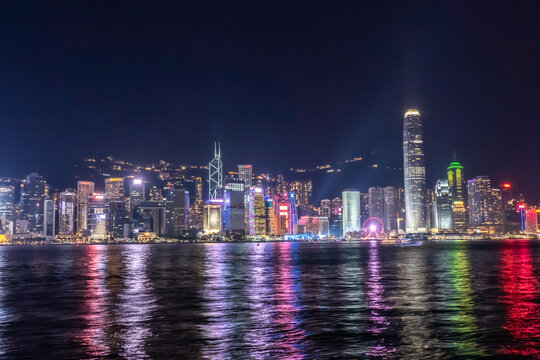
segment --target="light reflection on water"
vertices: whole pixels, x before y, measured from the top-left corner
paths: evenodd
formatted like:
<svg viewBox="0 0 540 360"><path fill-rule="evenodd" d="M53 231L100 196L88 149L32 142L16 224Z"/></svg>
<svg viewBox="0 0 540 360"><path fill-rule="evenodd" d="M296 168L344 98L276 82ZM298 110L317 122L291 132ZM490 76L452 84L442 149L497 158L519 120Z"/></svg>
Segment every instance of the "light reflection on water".
<svg viewBox="0 0 540 360"><path fill-rule="evenodd" d="M407 359L540 358L540 241L507 241L503 242L470 242L427 243L420 247L399 247L370 243L312 243L124 245L97 245L68 247L0 247L0 358L31 358L38 354L45 358L176 358L241 359L360 358Z"/></svg>

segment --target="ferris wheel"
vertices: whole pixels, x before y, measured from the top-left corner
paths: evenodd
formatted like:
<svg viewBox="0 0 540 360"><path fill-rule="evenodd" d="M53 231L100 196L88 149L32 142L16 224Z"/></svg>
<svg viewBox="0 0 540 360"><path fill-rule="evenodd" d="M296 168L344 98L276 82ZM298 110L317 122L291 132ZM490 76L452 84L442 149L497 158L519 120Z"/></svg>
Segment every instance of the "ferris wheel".
<svg viewBox="0 0 540 360"><path fill-rule="evenodd" d="M384 225L382 221L378 218L376 217L370 217L364 221L362 228L363 231L365 236L371 238L378 238L383 234L384 230Z"/></svg>

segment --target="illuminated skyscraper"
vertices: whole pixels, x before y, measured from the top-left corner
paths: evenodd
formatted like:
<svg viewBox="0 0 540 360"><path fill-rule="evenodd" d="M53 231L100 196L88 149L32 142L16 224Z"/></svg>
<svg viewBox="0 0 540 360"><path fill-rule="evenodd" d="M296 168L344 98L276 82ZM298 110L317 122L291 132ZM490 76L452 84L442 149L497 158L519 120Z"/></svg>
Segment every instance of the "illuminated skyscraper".
<svg viewBox="0 0 540 360"><path fill-rule="evenodd" d="M105 180L105 194L109 200L119 200L124 198L124 178L108 178L106 179Z"/></svg>
<svg viewBox="0 0 540 360"><path fill-rule="evenodd" d="M331 204L330 227L330 231L331 235L338 237L342 236L343 232L343 221L342 217L343 207L342 199L338 197L331 199Z"/></svg>
<svg viewBox="0 0 540 360"><path fill-rule="evenodd" d="M360 192L356 190L349 189L342 192L343 209L342 213L343 221L343 236L351 232L357 232L361 231L360 204Z"/></svg>
<svg viewBox="0 0 540 360"><path fill-rule="evenodd" d="M238 165L238 178L244 182L247 189L250 189L252 185L252 166L250 165Z"/></svg>
<svg viewBox="0 0 540 360"><path fill-rule="evenodd" d="M368 190L368 203L369 217L374 217L379 219L384 222L384 201L383 188L379 187L370 187Z"/></svg>
<svg viewBox="0 0 540 360"><path fill-rule="evenodd" d="M261 186L256 186L252 188L250 192L253 199L254 220L255 228L255 235L267 235L267 219L266 204L264 190Z"/></svg>
<svg viewBox="0 0 540 360"><path fill-rule="evenodd" d="M447 169L448 179L448 183L452 196L452 225L455 232L464 232L467 228L467 222L464 193L463 188L464 184L463 175L463 168L459 162L452 162Z"/></svg>
<svg viewBox="0 0 540 360"><path fill-rule="evenodd" d="M103 240L107 238L109 226L109 205L108 200L104 194L99 193L95 193L88 197L87 208L88 217L87 222L90 237L94 240Z"/></svg>
<svg viewBox="0 0 540 360"><path fill-rule="evenodd" d="M78 231L88 230L88 198L94 193L95 187L94 182L84 181L77 181L77 227Z"/></svg>
<svg viewBox="0 0 540 360"><path fill-rule="evenodd" d="M50 199L46 199L44 202L43 213L44 211L43 218L43 229L45 237L51 237L55 235L55 204L54 200Z"/></svg>
<svg viewBox="0 0 540 360"><path fill-rule="evenodd" d="M190 213L190 228L197 230L202 230L203 226L203 186L201 177L195 177L195 197Z"/></svg>
<svg viewBox="0 0 540 360"><path fill-rule="evenodd" d="M238 165L238 176L239 180L243 181L245 186L244 189L244 225L246 234L254 234L254 222L252 221L253 217L250 217L250 212L253 213L253 208L250 208L250 192L252 185L252 165Z"/></svg>
<svg viewBox="0 0 540 360"><path fill-rule="evenodd" d="M447 179L438 179L434 191L434 204L433 208L434 214L434 227L440 231L447 231L452 229L452 198L450 189Z"/></svg>
<svg viewBox="0 0 540 360"><path fill-rule="evenodd" d="M405 197L406 221L406 233L423 233L427 231L426 224L426 209L425 205L426 187L426 176L424 155L422 123L419 111L415 109L410 109L405 112L404 120L403 137L404 173Z"/></svg>
<svg viewBox="0 0 540 360"><path fill-rule="evenodd" d="M28 220L28 227L30 232L44 233L43 232L44 201L46 197L46 190L47 188L45 179L41 176L35 173L30 173L23 182L21 186L21 211L22 219Z"/></svg>
<svg viewBox="0 0 540 360"><path fill-rule="evenodd" d="M165 227L165 231L167 235L176 237L185 235L185 234L189 229L189 192L181 188L172 188L172 187L165 190L166 195L165 220L166 222Z"/></svg>
<svg viewBox="0 0 540 360"><path fill-rule="evenodd" d="M469 210L469 226L478 231L493 233L503 231L503 212L502 195L499 189L492 189L490 179L486 176L478 176L475 178L467 181L468 202Z"/></svg>
<svg viewBox="0 0 540 360"><path fill-rule="evenodd" d="M210 200L204 205L203 210L203 229L204 233L209 235L220 234L222 230L222 212L223 202L220 198L215 200Z"/></svg>
<svg viewBox="0 0 540 360"><path fill-rule="evenodd" d="M232 235L243 235L246 233L245 222L245 184L243 180L228 180L224 189L224 205L223 221L225 226L225 230Z"/></svg>
<svg viewBox="0 0 540 360"><path fill-rule="evenodd" d="M532 207L526 210L525 231L525 232L529 234L534 234L538 233L538 216L537 209Z"/></svg>
<svg viewBox="0 0 540 360"><path fill-rule="evenodd" d="M130 185L129 198L130 196L130 204L132 208L138 205L142 202L145 201L145 185L143 180L139 178L134 178L136 179L133 179Z"/></svg>
<svg viewBox="0 0 540 360"><path fill-rule="evenodd" d="M328 217L326 218L330 219L332 210L331 207L331 203L330 199L323 199L320 204L319 211L319 216Z"/></svg>
<svg viewBox="0 0 540 360"><path fill-rule="evenodd" d="M76 190L68 189L65 191L60 193L58 207L59 221L58 219L59 229L59 234L65 235L66 234L73 234L75 230L75 209L77 201Z"/></svg>
<svg viewBox="0 0 540 360"><path fill-rule="evenodd" d="M2 181L0 184L0 230L8 231L9 223L14 220L14 204L15 188L11 181Z"/></svg>
<svg viewBox="0 0 540 360"><path fill-rule="evenodd" d="M383 189L383 199L384 205L383 212L384 216L383 221L385 230L388 232L394 231L394 232L398 230L398 222L399 202L397 188L389 186Z"/></svg>
<svg viewBox="0 0 540 360"><path fill-rule="evenodd" d="M220 144L215 142L214 157L209 164L209 200L215 200L221 198L222 194L222 164L221 157Z"/></svg>

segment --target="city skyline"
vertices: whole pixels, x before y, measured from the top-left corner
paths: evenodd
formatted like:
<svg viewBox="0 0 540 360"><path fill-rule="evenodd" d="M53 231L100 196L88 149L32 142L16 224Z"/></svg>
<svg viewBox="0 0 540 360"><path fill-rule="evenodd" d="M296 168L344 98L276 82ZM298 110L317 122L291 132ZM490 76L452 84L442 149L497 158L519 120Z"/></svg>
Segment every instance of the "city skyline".
<svg viewBox="0 0 540 360"><path fill-rule="evenodd" d="M56 173L97 151L130 161L148 162L156 159L205 165L207 150L217 140L227 148L223 158L275 170L329 163L376 151L392 166L400 166L400 116L408 108L418 108L423 115L428 183L435 183L455 152L464 168L515 184L522 184L529 196L540 200L536 182L540 175L535 149L540 113L536 103L540 73L534 60L540 49L533 35L540 25L530 17L536 7L530 3L496 5L420 2L413 4L340 4L315 6L309 3L279 4L260 12L255 4L239 2L229 6L166 4L147 9L145 2L131 2L129 9L117 4L71 7L42 3L42 11L29 12L23 3L2 3L0 10L2 28L9 35L0 39L4 55L0 60L0 118L4 125L0 151L0 176L24 176L31 171ZM529 31L519 31L507 19L519 17ZM237 164L224 162L227 170Z"/></svg>

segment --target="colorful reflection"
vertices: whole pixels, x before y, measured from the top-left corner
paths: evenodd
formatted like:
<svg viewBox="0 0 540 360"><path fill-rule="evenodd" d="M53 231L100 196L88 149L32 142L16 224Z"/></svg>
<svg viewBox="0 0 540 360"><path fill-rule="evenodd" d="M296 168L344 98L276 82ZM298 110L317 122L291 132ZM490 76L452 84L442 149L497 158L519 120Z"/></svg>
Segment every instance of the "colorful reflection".
<svg viewBox="0 0 540 360"><path fill-rule="evenodd" d="M299 319L299 314L300 310L296 292L298 289L298 275L293 264L292 254L294 247L299 245L296 243L285 242L276 244L277 250L277 274L278 278L273 280L276 282L276 292L274 300L276 304L276 314L274 320L277 330L275 333L274 348L287 355L287 359L300 359L304 357L304 346L303 341L306 335L304 331L301 327L301 322Z"/></svg>
<svg viewBox="0 0 540 360"><path fill-rule="evenodd" d="M373 240L370 244L369 253L367 291L367 301L370 312L369 318L372 324L372 326L366 330L378 338L378 344L370 347L367 355L385 358L396 351L395 347L389 346L384 336L384 332L388 329L391 324L384 313L393 308L385 304L384 295L384 287L382 281L382 270L378 252L378 243Z"/></svg>
<svg viewBox="0 0 540 360"><path fill-rule="evenodd" d="M118 315L118 320L123 329L121 333L121 356L130 359L137 359L150 358L146 351L146 342L153 336L149 325L152 319L152 314L157 307L152 285L147 275L147 267L151 250L151 245L134 244L134 245L123 245L125 270L124 275L125 280L124 283L125 287L120 295L120 301Z"/></svg>
<svg viewBox="0 0 540 360"><path fill-rule="evenodd" d="M205 276L206 280L204 285L203 296L205 303L203 315L207 320L200 325L206 343L203 349L203 358L215 359L216 358L230 358L230 346L233 321L228 316L228 310L231 306L228 295L229 285L227 279L229 275L229 268L228 263L231 259L227 257L227 244L206 244L205 269Z"/></svg>
<svg viewBox="0 0 540 360"><path fill-rule="evenodd" d="M430 281L429 277L434 273L426 260L426 253L412 247L399 248L397 260L397 278L398 290L395 301L397 309L401 314L400 345L397 350L395 358L404 359L437 359L446 356L441 350L440 342L434 330L436 326L432 307L432 291L428 285Z"/></svg>
<svg viewBox="0 0 540 360"><path fill-rule="evenodd" d="M77 341L85 347L88 354L92 356L105 356L110 355L110 350L107 339L107 329L110 324L108 309L109 304L108 291L105 285L107 257L106 252L106 246L102 245L89 245L85 247L85 259L83 263L87 272L85 281L82 308L82 319L84 323L84 327L77 337Z"/></svg>
<svg viewBox="0 0 540 360"><path fill-rule="evenodd" d="M535 270L531 253L531 243L527 241L511 241L506 243L502 251L500 277L502 293L502 302L506 305L507 317L504 327L512 337L513 343L501 347L500 351L505 354L520 355L540 359L540 306L538 302L539 290L539 284L535 274Z"/></svg>
<svg viewBox="0 0 540 360"><path fill-rule="evenodd" d="M249 345L250 352L249 357L253 359L268 359L273 345L271 339L272 333L273 311L274 309L271 302L272 290L271 285L272 281L271 274L272 274L267 251L272 245L266 244L262 246L252 244L249 256L250 280L246 290L249 301L249 309L253 324L247 334L245 343Z"/></svg>
<svg viewBox="0 0 540 360"><path fill-rule="evenodd" d="M4 300L6 293L3 285L4 280L5 252L5 248L0 247L0 355L4 356L6 353L6 345L5 336L6 326L11 320L10 312L7 309L5 305Z"/></svg>
<svg viewBox="0 0 540 360"><path fill-rule="evenodd" d="M453 352L457 355L464 356L485 356L486 352L478 342L480 332L474 311L475 304L474 300L475 294L472 284L472 277L468 253L465 247L458 244L459 248L440 254L440 283L442 283L444 288L444 299L443 306L445 313L449 312L449 316L444 320L448 321L450 334L452 340L447 346L451 347Z"/></svg>

